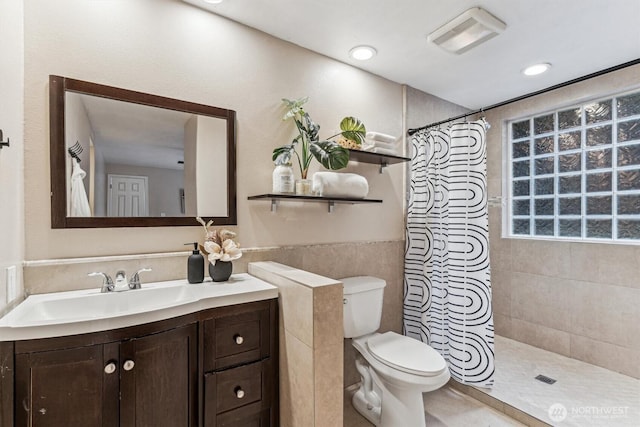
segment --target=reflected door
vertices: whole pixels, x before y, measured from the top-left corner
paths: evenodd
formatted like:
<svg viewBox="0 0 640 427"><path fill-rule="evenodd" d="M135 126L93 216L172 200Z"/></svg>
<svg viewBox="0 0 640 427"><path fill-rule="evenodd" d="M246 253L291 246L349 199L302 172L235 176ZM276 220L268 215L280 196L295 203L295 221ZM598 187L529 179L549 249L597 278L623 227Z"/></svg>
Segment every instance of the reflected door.
<svg viewBox="0 0 640 427"><path fill-rule="evenodd" d="M109 217L143 217L148 216L148 178L145 176L134 176L118 175L108 174L109 191L107 211Z"/></svg>

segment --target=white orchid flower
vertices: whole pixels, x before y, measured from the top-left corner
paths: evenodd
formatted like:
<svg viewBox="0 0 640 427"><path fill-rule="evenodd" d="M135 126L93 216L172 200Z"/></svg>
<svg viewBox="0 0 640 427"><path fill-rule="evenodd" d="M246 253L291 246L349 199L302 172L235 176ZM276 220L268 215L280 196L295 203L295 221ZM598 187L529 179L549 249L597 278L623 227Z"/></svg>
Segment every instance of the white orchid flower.
<svg viewBox="0 0 640 427"><path fill-rule="evenodd" d="M204 246L205 250L209 253L208 258L209 262L214 263L218 260L226 262L232 261L237 259L241 257L242 253L238 245L231 239L228 239L223 242L221 246L216 243L212 241L205 241Z"/></svg>
<svg viewBox="0 0 640 427"><path fill-rule="evenodd" d="M204 248L205 250L209 255L210 260L212 255L218 254L221 255L222 251L222 248L216 242L212 241L205 241L204 244ZM218 258L214 259L219 259L219 255Z"/></svg>
<svg viewBox="0 0 640 427"><path fill-rule="evenodd" d="M222 247L224 254L221 260L224 261L231 261L239 258L242 256L242 252L236 242L230 239L228 239L223 241Z"/></svg>

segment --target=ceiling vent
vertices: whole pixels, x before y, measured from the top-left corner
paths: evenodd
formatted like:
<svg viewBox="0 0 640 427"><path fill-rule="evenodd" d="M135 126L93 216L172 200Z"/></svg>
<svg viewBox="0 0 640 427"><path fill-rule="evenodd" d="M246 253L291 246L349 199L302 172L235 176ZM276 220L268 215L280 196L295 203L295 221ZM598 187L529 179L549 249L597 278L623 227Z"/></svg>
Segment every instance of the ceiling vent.
<svg viewBox="0 0 640 427"><path fill-rule="evenodd" d="M427 36L427 40L434 43L447 51L457 54L463 53L499 34L506 29L506 24L488 12L480 8L471 8Z"/></svg>

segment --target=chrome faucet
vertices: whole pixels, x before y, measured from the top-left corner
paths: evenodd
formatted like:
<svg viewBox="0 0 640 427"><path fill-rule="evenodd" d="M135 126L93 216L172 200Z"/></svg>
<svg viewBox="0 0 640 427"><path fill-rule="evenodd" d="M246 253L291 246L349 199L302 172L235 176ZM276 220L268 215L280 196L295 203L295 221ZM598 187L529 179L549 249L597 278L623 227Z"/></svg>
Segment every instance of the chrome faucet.
<svg viewBox="0 0 640 427"><path fill-rule="evenodd" d="M130 280L127 280L124 270L119 270L116 274L114 283L110 276L102 272L97 272L89 273L88 276L103 276L103 283L101 289L101 293L125 291L131 289L141 289L141 284L139 274L143 272L153 271L149 268L142 268L131 276Z"/></svg>
<svg viewBox="0 0 640 427"><path fill-rule="evenodd" d="M115 282L114 291L118 292L123 291L129 290L130 289L124 270L119 270L116 274L115 278Z"/></svg>
<svg viewBox="0 0 640 427"><path fill-rule="evenodd" d="M101 289L101 293L103 293L112 292L114 289L114 285L113 281L110 276L102 272L93 272L88 274L88 276L102 276L103 278L103 283Z"/></svg>
<svg viewBox="0 0 640 427"><path fill-rule="evenodd" d="M153 270L149 268L142 268L132 275L129 281L129 288L132 289L139 289L141 288L141 284L139 276L140 273L145 272L149 272Z"/></svg>

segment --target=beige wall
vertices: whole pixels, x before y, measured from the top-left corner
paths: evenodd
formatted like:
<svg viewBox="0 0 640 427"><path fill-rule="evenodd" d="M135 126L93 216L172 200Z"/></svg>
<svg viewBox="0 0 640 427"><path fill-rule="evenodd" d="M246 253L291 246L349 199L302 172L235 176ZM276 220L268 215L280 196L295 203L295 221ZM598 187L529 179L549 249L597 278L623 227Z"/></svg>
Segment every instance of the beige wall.
<svg viewBox="0 0 640 427"><path fill-rule="evenodd" d="M29 167L25 182L26 260L35 260L86 256L164 252L182 250L182 243L202 239L201 227L51 230L50 226L49 167L48 74L54 74L237 110L238 236L244 247L358 241L403 239L403 165L392 166L380 175L375 165L350 165L347 171L361 173L370 181L370 197L385 199L380 205L339 205L330 216L325 205L283 202L275 215L270 212L268 202L247 202L247 196L270 191L273 165L270 159L273 148L289 142L294 134L292 122L282 122L281 98L309 96L308 111L322 127L321 136L328 136L344 115L356 115L372 130L398 135L402 133L402 86L277 39L176 0L99 1L62 0L54 2L25 2L25 160Z"/></svg>
<svg viewBox="0 0 640 427"><path fill-rule="evenodd" d="M489 217L494 317L496 333L523 342L640 378L640 283L638 279L640 260L640 247L636 245L581 243L520 239L506 239L501 236L502 222L501 207L490 207ZM488 134L488 173L490 197L501 196L504 176L502 171L503 143L506 133L505 121L608 95L640 86L640 66L634 66L488 112L486 116L492 126Z"/></svg>
<svg viewBox="0 0 640 427"><path fill-rule="evenodd" d="M406 129L413 129L418 128L465 113L470 110L463 107L426 93L408 86L406 89Z"/></svg>
<svg viewBox="0 0 640 427"><path fill-rule="evenodd" d="M23 152L24 148L23 127L23 92L24 88L23 75L23 55L24 47L22 42L23 26L22 12L23 4L17 1L2 1L0 5L0 40L2 40L0 51L2 62L0 69L0 128L3 132L3 141L9 139L11 146L0 149L0 315L6 306L6 267L16 266L18 285L22 287L22 262L24 254L23 199Z"/></svg>

